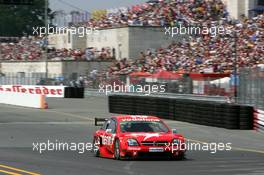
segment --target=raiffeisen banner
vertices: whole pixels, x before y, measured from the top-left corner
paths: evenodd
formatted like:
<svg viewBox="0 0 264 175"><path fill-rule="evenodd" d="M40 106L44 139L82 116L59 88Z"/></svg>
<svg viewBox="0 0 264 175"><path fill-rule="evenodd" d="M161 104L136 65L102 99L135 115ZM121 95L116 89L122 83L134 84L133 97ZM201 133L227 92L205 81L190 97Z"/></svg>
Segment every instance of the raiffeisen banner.
<svg viewBox="0 0 264 175"><path fill-rule="evenodd" d="M22 93L29 94L33 94L44 95L47 97L59 97L64 98L64 94L65 90L64 90L66 86L42 86L24 85L0 85L0 93L5 92Z"/></svg>

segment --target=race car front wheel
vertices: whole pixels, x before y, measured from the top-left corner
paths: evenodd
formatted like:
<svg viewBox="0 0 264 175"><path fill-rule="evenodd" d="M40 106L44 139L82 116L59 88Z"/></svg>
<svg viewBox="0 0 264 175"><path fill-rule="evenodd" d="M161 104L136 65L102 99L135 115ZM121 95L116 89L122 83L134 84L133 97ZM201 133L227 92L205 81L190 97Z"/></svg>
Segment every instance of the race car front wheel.
<svg viewBox="0 0 264 175"><path fill-rule="evenodd" d="M115 159L119 160L120 158L120 141L117 139L115 142L114 147L115 151L114 149L114 155Z"/></svg>
<svg viewBox="0 0 264 175"><path fill-rule="evenodd" d="M96 137L98 138L94 138L93 141L93 147L92 151L94 155L94 156L99 157L100 155L100 148L99 150L100 144L100 138Z"/></svg>
<svg viewBox="0 0 264 175"><path fill-rule="evenodd" d="M176 160L184 160L185 158L185 153L180 153L179 155L175 156L173 156L173 159Z"/></svg>

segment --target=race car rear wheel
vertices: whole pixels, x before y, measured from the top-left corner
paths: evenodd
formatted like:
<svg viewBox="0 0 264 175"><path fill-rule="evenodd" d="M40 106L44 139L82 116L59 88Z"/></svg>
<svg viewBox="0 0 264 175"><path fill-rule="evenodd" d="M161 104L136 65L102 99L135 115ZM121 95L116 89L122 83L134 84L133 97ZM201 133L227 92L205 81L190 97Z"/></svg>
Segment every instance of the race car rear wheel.
<svg viewBox="0 0 264 175"><path fill-rule="evenodd" d="M100 148L99 150L100 144L100 138L97 137L93 139L93 146L92 151L94 155L94 156L99 157L100 155Z"/></svg>
<svg viewBox="0 0 264 175"><path fill-rule="evenodd" d="M115 159L119 160L120 158L120 141L118 139L115 141L114 148L114 155Z"/></svg>

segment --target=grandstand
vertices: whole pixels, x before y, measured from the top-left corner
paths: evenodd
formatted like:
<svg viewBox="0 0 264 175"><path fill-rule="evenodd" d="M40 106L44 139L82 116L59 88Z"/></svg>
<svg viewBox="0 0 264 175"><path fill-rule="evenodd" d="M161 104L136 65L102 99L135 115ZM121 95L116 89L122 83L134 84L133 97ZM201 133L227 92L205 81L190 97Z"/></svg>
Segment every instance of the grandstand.
<svg viewBox="0 0 264 175"><path fill-rule="evenodd" d="M209 73L231 73L234 69L235 64L239 67L253 67L262 66L264 63L264 39L263 41L264 33L264 15L260 15L251 19L244 18L242 21L233 21L226 19L217 22L225 26L225 28L229 28L237 34L236 39L231 35L216 35L216 37L212 37L205 35L191 37L190 40L171 44L169 47L152 50L150 49L141 54L141 56L137 61L122 60L114 64L110 69L110 73L129 73L135 71L155 72L161 70L186 72ZM237 55L237 59L235 63L234 52Z"/></svg>
<svg viewBox="0 0 264 175"><path fill-rule="evenodd" d="M117 30L115 40L107 35L102 34L99 38L86 36L86 44L80 48L65 48L61 44L59 48L52 48L48 49L48 60L53 61L67 60L74 61L113 61L108 70L105 70L105 74L115 77L121 75L127 75L133 72L142 72L155 73L164 70L182 74L195 73L218 73L231 74L240 68L250 68L263 67L264 63L264 13L249 19L245 16L238 20L232 19L228 14L225 4L220 0L199 0L201 1L188 0L184 1L173 0L151 1L107 14L98 20L92 19L86 22L74 26L78 27L83 26L93 28L97 28L110 36L114 35L113 30ZM45 47L45 41L41 37L23 37L17 42L1 42L0 49L1 49L0 56L1 61L14 61L18 62L29 61L44 61ZM187 37L176 40L176 42L169 40L160 41L156 36L161 36L154 32L149 32L156 28L163 29L166 27L178 27L180 26L190 26L207 27L222 26L226 29L230 29L230 33L218 34L212 37L208 34L191 35ZM119 36L123 28L130 30L131 33L122 33L129 38L125 39ZM129 28L137 29L142 32L140 36ZM148 34L153 36L153 41L145 43L145 41L150 41ZM126 47L121 55L120 47ZM158 32L164 34L164 29ZM137 42L130 42L137 38ZM144 33L140 30L144 28Z"/></svg>
<svg viewBox="0 0 264 175"><path fill-rule="evenodd" d="M106 16L102 19L97 21L91 20L86 23L86 27L97 27L102 28L124 26L176 26L180 24L184 25L197 24L197 23L208 26L217 25L222 25L226 28L228 28L237 33L238 40L237 45L238 66L244 67L245 66L253 67L259 64L263 64L263 24L264 16L260 15L251 19L245 17L240 21L231 20L227 15L226 9L221 0L209 1L194 1L190 0L186 1L172 1L153 1L132 7L125 12L124 11ZM218 35L213 38L207 35L191 37L189 40L178 43L174 43L165 48L150 48L137 53L141 56L138 60L128 62L120 61L111 67L110 72L128 72L143 70L149 72L154 72L160 69L164 69L172 71L199 72L201 73L205 71L216 72L231 72L234 67L234 60L233 56L234 50L233 46L234 41L231 35ZM1 60L30 61L42 60L44 50L42 49L44 45L43 39L34 37L24 38L17 43L12 42L6 43L1 43ZM75 60L86 60L85 50L81 49L67 49L62 48L49 51L49 59L53 59L58 60L62 59ZM99 58L108 53L104 58L109 58L114 56L103 49L106 53L98 54L100 50L94 48ZM130 60L127 56L125 60ZM133 45L127 46L132 47Z"/></svg>

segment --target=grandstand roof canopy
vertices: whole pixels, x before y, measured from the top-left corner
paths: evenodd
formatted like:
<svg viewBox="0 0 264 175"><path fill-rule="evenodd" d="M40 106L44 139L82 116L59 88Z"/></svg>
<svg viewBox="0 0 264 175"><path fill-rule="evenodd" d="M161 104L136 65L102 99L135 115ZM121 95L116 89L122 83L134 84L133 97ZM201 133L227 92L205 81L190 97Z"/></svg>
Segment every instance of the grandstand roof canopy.
<svg viewBox="0 0 264 175"><path fill-rule="evenodd" d="M194 80L210 80L210 81L222 78L229 77L230 77L230 74L228 73L208 73L204 74L198 73L190 73L189 76L191 78Z"/></svg>
<svg viewBox="0 0 264 175"><path fill-rule="evenodd" d="M182 77L178 74L163 70L163 71L158 72L152 75L151 78L166 79L177 79Z"/></svg>
<svg viewBox="0 0 264 175"><path fill-rule="evenodd" d="M130 74L128 75L135 77L146 77L151 76L151 74L147 72L141 72L143 71L139 72L133 72Z"/></svg>

